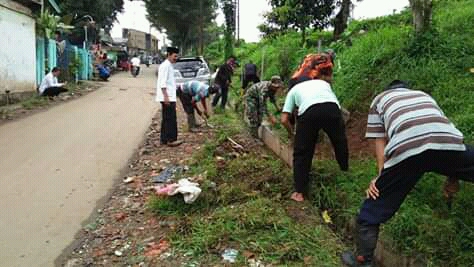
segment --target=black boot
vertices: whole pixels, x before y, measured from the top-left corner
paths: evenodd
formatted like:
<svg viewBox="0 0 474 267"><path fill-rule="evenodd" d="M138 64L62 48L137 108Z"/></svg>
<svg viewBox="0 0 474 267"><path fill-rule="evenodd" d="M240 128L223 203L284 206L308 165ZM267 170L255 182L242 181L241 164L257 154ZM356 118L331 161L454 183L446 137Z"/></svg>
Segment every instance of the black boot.
<svg viewBox="0 0 474 267"><path fill-rule="evenodd" d="M374 253L376 246L378 238L379 229L379 225L358 225L357 251L355 256L352 252L348 251L343 253L342 258L343 263L348 266L355 267L375 267Z"/></svg>

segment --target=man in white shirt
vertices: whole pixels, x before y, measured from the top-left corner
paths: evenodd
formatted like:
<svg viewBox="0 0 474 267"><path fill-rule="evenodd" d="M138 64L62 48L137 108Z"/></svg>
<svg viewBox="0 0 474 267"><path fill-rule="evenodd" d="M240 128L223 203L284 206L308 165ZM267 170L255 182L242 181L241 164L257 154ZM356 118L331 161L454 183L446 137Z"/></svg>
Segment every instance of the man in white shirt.
<svg viewBox="0 0 474 267"><path fill-rule="evenodd" d="M68 83L59 83L57 78L60 74L60 70L58 67L54 67L51 72L46 75L43 79L39 87L39 95L44 96L53 97L58 95L63 92L67 92L68 91L64 86Z"/></svg>
<svg viewBox="0 0 474 267"><path fill-rule="evenodd" d="M156 101L161 103L162 109L162 117L160 138L160 142L162 145L177 146L183 142L177 140L178 131L177 127L176 106L176 92L177 88L175 80L173 64L177 61L179 51L178 48L168 47L167 50L167 59L159 66L157 85Z"/></svg>
<svg viewBox="0 0 474 267"><path fill-rule="evenodd" d="M134 77L138 76L140 69L141 62L139 57L137 55L133 55L135 56L131 59L132 69L131 68L132 74L132 75L136 76ZM134 72L135 70L135 73L133 73Z"/></svg>

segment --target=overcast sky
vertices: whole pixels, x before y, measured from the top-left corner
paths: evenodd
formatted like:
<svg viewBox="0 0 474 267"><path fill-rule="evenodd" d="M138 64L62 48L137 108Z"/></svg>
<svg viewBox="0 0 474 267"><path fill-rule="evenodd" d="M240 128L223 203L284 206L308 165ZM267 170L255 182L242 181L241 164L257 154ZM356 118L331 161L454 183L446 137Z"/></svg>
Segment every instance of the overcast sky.
<svg viewBox="0 0 474 267"><path fill-rule="evenodd" d="M240 24L241 28L239 36L249 42L259 41L260 33L257 26L263 22L262 14L266 11L271 10L268 4L268 0L240 0ZM124 13L118 14L118 22L114 24L112 31L112 37L121 37L122 33L122 28L130 28L140 30L146 32L150 32L150 24L146 18L146 9L143 2L139 1L127 1L124 1ZM356 2L353 14L355 19L362 18L369 18L391 14L394 10L399 11L409 5L407 0L364 0L361 2ZM160 47L164 39L159 32L154 29L151 29L152 34L156 36L160 39ZM223 16L219 15L217 19L218 23L223 23Z"/></svg>

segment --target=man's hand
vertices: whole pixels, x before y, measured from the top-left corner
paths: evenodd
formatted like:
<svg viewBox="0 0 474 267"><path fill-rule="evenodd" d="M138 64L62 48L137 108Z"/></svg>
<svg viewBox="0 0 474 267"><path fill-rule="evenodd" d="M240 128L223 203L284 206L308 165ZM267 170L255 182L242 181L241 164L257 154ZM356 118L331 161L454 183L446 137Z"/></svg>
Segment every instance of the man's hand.
<svg viewBox="0 0 474 267"><path fill-rule="evenodd" d="M269 119L269 120L271 123L273 127L277 122L276 118L274 116L270 116Z"/></svg>
<svg viewBox="0 0 474 267"><path fill-rule="evenodd" d="M376 200L379 196L379 191L377 187L376 188L376 183L378 176L371 181L367 190L366 189L366 194L367 198L373 198L371 199Z"/></svg>
<svg viewBox="0 0 474 267"><path fill-rule="evenodd" d="M164 105L168 106L170 104L169 99L169 97L167 93L167 89L168 88L165 87L161 88L163 96L164 96Z"/></svg>

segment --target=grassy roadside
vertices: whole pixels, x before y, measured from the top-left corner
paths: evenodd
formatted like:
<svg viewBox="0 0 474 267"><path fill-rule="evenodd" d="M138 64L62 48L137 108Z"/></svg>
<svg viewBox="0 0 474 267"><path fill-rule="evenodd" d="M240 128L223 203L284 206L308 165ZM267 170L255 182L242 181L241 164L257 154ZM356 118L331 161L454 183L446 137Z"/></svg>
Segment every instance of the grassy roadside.
<svg viewBox="0 0 474 267"><path fill-rule="evenodd" d="M36 109L46 107L50 105L55 104L57 102L49 100L47 97L42 97L35 94L19 102L12 104L8 106L0 106L0 119L11 119L15 117L28 111L32 111ZM85 93L92 91L100 87L94 83L86 82L80 82L76 84L68 84L68 92L64 93L59 96L59 99L65 101L71 98L75 98L80 96Z"/></svg>
<svg viewBox="0 0 474 267"><path fill-rule="evenodd" d="M450 211L443 199L441 189L444 181L444 177L428 173L408 196L398 213L382 228L381 235L382 240L401 254L425 258L428 266L470 266L474 260L474 217L471 212L465 212L473 209L472 196L474 192L474 185L464 184ZM346 173L337 172L337 163L330 161L319 161L314 164L312 195L313 206L318 206L330 210L330 214L337 226L339 232L343 232L347 223L357 214L364 197L363 193L371 178L375 176L375 162L371 160L351 160L350 172Z"/></svg>
<svg viewBox="0 0 474 267"><path fill-rule="evenodd" d="M170 238L173 246L186 255L191 255L203 266L212 266L221 262L221 254L227 247L239 251L236 261L238 265L244 264L252 257L266 264L277 266L340 266L338 254L345 248L338 237L321 221L318 208L307 205L298 205L288 200L292 187L291 170L269 152L249 138L245 134L241 134L243 126L236 114L232 112L212 116L210 123L220 126L215 140L209 140L201 151L195 154L190 165L190 175L203 175L201 186L203 191L197 201L191 205L184 204L182 198L152 198L148 207L155 212L160 219L175 218L179 223ZM231 147L227 137L230 137L246 147L246 152L236 156Z"/></svg>
<svg viewBox="0 0 474 267"><path fill-rule="evenodd" d="M336 66L333 88L341 103L352 112L365 114L373 97L389 82L394 79L408 80L413 88L423 90L431 94L449 118L465 135L466 142L472 143L474 132L474 98L472 82L473 76L469 71L474 65L474 43L471 38L474 32L472 25L474 0L446 1L448 0L433 1L433 29L422 36L415 36L412 24L411 12L407 9L403 13L368 20L351 22L343 42L327 44L337 51ZM408 196L398 213L382 228L381 239L398 253L426 259L426 266L474 266L474 214L472 216L474 185L463 183L450 211L442 197L441 189L444 177L428 173ZM315 161L310 201L315 213L321 208L329 211L339 233L344 233L346 224L356 215L364 198L364 192L369 182L375 175L375 162L371 159L353 159L348 173L339 172L335 162L326 160ZM268 79L272 75L279 74L284 77L296 68L304 54L316 51L316 46L301 47L294 45L296 32L269 39L265 39L258 43L243 45L235 51L242 64L251 59L259 68L264 60L265 69L262 79ZM234 88L240 88L238 77L239 68L234 79ZM284 131L276 130L281 135ZM288 51L288 47L296 48ZM233 91L235 98L237 89Z"/></svg>

